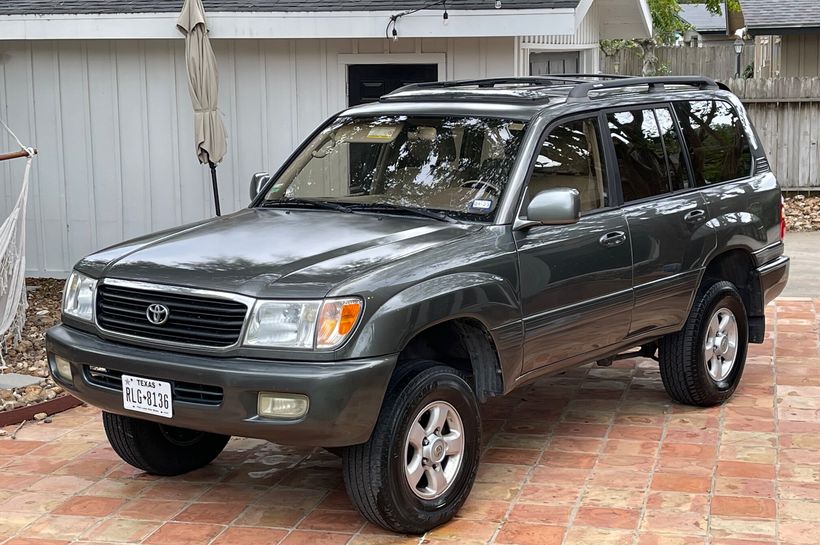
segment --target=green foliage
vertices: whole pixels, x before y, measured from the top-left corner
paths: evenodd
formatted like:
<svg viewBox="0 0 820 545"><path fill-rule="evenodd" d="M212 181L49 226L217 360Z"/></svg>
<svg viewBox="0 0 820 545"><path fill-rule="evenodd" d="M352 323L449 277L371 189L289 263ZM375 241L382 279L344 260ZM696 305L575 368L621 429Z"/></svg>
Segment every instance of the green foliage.
<svg viewBox="0 0 820 545"><path fill-rule="evenodd" d="M681 10L678 0L648 0L648 5L652 16L654 31L654 37L657 44L669 44L674 43L677 34L685 32L689 26L678 16Z"/></svg>
<svg viewBox="0 0 820 545"><path fill-rule="evenodd" d="M729 12L737 12L741 9L739 0L647 0L653 22L654 34L652 41L642 40L616 40L602 41L600 45L606 55L611 55L621 49L628 48L638 48L643 49L648 45L670 45L674 43L677 36L685 32L691 27L679 17L681 9L679 4L686 3L705 3L709 11L715 14L722 14L724 1Z"/></svg>
<svg viewBox="0 0 820 545"><path fill-rule="evenodd" d="M706 4L707 9L714 14L719 15L723 14L722 7L724 3L724 0L680 0L680 4L687 4L702 3ZM729 12L737 12L741 11L739 0L725 0Z"/></svg>

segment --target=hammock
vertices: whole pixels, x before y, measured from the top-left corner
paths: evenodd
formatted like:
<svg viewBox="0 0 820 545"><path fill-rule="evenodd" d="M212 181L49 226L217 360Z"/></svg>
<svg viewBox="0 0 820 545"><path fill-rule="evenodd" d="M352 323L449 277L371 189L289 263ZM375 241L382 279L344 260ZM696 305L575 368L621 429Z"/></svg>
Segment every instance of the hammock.
<svg viewBox="0 0 820 545"><path fill-rule="evenodd" d="M20 147L21 151L0 155L0 161L23 157L27 158L21 190L13 209L0 226L0 337L5 341L10 337L15 344L21 337L26 314L27 302L25 280L25 215L29 189L30 174L33 156L38 152L34 149L25 146L1 119L0 122ZM6 367L0 358L0 369Z"/></svg>

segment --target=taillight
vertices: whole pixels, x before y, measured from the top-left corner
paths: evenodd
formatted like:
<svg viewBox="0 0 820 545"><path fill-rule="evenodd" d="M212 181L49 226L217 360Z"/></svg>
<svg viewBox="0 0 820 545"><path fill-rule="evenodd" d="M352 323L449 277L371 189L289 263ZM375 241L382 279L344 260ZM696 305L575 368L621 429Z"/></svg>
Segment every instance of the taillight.
<svg viewBox="0 0 820 545"><path fill-rule="evenodd" d="M780 210L780 230L779 235L781 240L784 240L787 229L787 225L785 213L785 202L783 197L781 195Z"/></svg>

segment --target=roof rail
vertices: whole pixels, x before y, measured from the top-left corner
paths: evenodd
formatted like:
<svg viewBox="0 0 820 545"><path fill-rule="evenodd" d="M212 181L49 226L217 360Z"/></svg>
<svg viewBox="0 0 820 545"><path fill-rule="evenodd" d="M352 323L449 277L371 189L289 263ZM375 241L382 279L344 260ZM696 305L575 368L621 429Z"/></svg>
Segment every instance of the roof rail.
<svg viewBox="0 0 820 545"><path fill-rule="evenodd" d="M579 99L588 98L590 92L636 86L647 85L650 92L663 90L665 85L684 85L696 87L702 90L715 90L723 88L711 78L695 76L662 76L658 77L628 77L596 82L583 82L575 85L568 95L568 99Z"/></svg>
<svg viewBox="0 0 820 545"><path fill-rule="evenodd" d="M393 91L384 96L408 91L430 89L443 89L463 87L493 88L502 85L525 85L535 87L540 87L557 84L573 84L584 83L587 78L612 79L624 79L630 76L603 74L559 74L553 75L518 77L508 77L427 82L409 84Z"/></svg>
<svg viewBox="0 0 820 545"><path fill-rule="evenodd" d="M511 77L509 78L497 78L442 81L414 83L406 85L395 90L385 96L396 94L408 91L432 89L444 89L464 87L492 88L501 85L511 85L544 86L553 84L557 79L542 77ZM583 80L575 79L568 83L579 83ZM567 80L561 79L561 83L567 83Z"/></svg>

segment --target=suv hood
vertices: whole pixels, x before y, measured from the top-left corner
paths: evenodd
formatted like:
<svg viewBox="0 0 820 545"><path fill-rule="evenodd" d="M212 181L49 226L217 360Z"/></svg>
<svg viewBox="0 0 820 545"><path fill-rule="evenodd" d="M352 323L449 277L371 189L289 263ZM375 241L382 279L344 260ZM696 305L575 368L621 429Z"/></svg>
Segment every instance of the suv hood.
<svg viewBox="0 0 820 545"><path fill-rule="evenodd" d="M269 209L247 209L231 215L142 237L98 252L81 261L77 268L91 275L234 292L256 297L314 298L323 297L334 287L364 272L454 240L480 228L474 225L453 224L401 216L342 213L330 211Z"/></svg>

